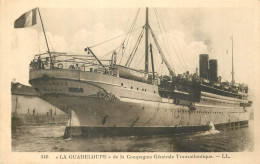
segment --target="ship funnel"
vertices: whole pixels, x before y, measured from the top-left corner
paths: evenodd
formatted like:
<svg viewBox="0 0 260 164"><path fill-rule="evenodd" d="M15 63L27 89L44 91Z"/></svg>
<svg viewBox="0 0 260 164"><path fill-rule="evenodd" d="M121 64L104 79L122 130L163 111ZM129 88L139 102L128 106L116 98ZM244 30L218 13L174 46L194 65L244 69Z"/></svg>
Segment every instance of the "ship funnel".
<svg viewBox="0 0 260 164"><path fill-rule="evenodd" d="M199 61L199 73L200 77L207 79L208 79L208 62L209 58L208 54L200 54Z"/></svg>
<svg viewBox="0 0 260 164"><path fill-rule="evenodd" d="M218 71L217 60L213 59L209 60L209 80L216 82L218 81Z"/></svg>

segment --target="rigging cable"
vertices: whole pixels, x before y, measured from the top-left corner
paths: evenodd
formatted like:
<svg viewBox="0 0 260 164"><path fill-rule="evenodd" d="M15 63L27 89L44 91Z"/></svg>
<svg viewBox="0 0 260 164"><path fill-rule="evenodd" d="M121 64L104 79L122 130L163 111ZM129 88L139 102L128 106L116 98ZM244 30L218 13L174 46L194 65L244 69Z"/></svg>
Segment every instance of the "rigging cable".
<svg viewBox="0 0 260 164"><path fill-rule="evenodd" d="M133 10L131 10L127 20L126 27L125 25L124 31L127 31L127 28L130 21L129 21L132 14L131 15L132 11ZM122 49L119 49L122 50L122 57L120 61L120 63L121 63L124 53L125 45L124 47L124 42L126 38L123 38L122 43ZM119 52L120 55L120 51Z"/></svg>
<svg viewBox="0 0 260 164"><path fill-rule="evenodd" d="M130 33L132 33L134 27L138 17L140 10L140 8L138 8L137 12L133 21L126 36L125 40L123 42L124 48L125 50L125 46L126 48L130 39ZM125 51L123 51L120 63L121 63L123 56Z"/></svg>
<svg viewBox="0 0 260 164"><path fill-rule="evenodd" d="M178 57L179 63L181 65L176 65L179 66L180 70L183 69L185 72L185 68L184 65L183 65L181 60L180 60L177 52L174 46L173 47L173 48L176 54L177 54L177 59ZM167 31L164 25L163 21L160 16L158 11L157 10L156 8L155 10L159 19L160 21L161 19L161 23L165 32L166 34L167 32ZM172 59L172 57L169 52L170 47L169 44L168 40L166 40L166 44L167 42L166 46L171 59Z"/></svg>
<svg viewBox="0 0 260 164"><path fill-rule="evenodd" d="M126 66L128 66L129 67L135 55L140 43L143 36L144 30L144 28L143 28L137 40L133 50L132 51L132 52L129 57L125 65Z"/></svg>
<svg viewBox="0 0 260 164"><path fill-rule="evenodd" d="M178 47L183 61L187 69L187 66L183 56L184 56L181 50L176 36L174 32L173 34L177 44L177 48ZM167 11L166 10L166 14L169 19L170 19L170 18ZM170 23L171 28L172 26L172 24Z"/></svg>
<svg viewBox="0 0 260 164"><path fill-rule="evenodd" d="M155 13L156 10L154 10L158 25L161 33L162 33L162 32L158 17L156 14L156 11ZM172 59L170 60L172 64L172 60L174 64L180 69L182 69L180 67L171 56L171 55L168 56ZM164 38L163 34L162 34L162 38L164 43L166 46L166 50L168 53L169 54L170 54L168 49L167 46L167 45ZM158 48L157 47L157 49L158 49Z"/></svg>
<svg viewBox="0 0 260 164"><path fill-rule="evenodd" d="M137 69L138 67L143 59L144 59L145 53L144 54L139 62L136 67Z"/></svg>
<svg viewBox="0 0 260 164"><path fill-rule="evenodd" d="M130 37L130 34L128 38L128 34L132 33L133 31L133 29L135 24L140 11L140 8L138 8L136 15L132 23L126 36L124 40L122 46L123 44L122 56L120 60L119 64L121 64L125 51L125 47L127 47ZM132 42L131 43L132 45Z"/></svg>
<svg viewBox="0 0 260 164"><path fill-rule="evenodd" d="M119 46L112 50L107 53L101 57L99 58L104 58L105 57L111 53L118 49L123 45L121 43Z"/></svg>
<svg viewBox="0 0 260 164"><path fill-rule="evenodd" d="M178 41L176 37L175 32L173 32L174 39L176 40L176 44L179 50L180 54L181 58L182 56L182 61L179 56L179 55L174 47L171 39L170 38L170 42L172 46L173 47L178 59L180 62L180 63L185 67L183 68L187 70L187 66L183 57L183 55L180 48ZM166 32L166 30L163 20L162 23L163 27L165 30ZM158 16L160 17L158 10L157 13L158 11ZM169 18L169 17L167 14L168 18ZM162 20L161 17L160 19Z"/></svg>
<svg viewBox="0 0 260 164"><path fill-rule="evenodd" d="M168 54L170 54L169 52L169 49L168 48L165 40L163 34L160 24L158 17L156 14L156 10L154 9L155 14L157 21L157 23L159 27L159 29L162 35L162 39L164 43L164 45L167 47L165 47ZM173 66L172 61L174 64L175 65L179 68L181 68L179 66L171 56L172 55L169 55L169 57L171 60L170 61Z"/></svg>
<svg viewBox="0 0 260 164"><path fill-rule="evenodd" d="M92 48L103 44L110 41L123 36L128 34L129 33L124 33L124 34L117 36L102 42L95 45L88 47L91 48ZM139 27L131 31L131 33L137 30L142 28L143 27Z"/></svg>
<svg viewBox="0 0 260 164"><path fill-rule="evenodd" d="M186 61L180 60L183 59L183 55L181 53L179 56L179 54L173 43L171 39L168 40L170 40L169 43L170 41L170 46L168 47L172 47L176 55L179 62L183 69L183 71L187 71L187 66L185 62ZM166 28L164 23L163 20L162 20L160 15L158 11L157 12L159 17L160 17L164 30L166 31ZM175 38L175 33L173 30L173 35ZM179 50L180 52L180 48L179 46ZM182 56L182 58L179 57Z"/></svg>

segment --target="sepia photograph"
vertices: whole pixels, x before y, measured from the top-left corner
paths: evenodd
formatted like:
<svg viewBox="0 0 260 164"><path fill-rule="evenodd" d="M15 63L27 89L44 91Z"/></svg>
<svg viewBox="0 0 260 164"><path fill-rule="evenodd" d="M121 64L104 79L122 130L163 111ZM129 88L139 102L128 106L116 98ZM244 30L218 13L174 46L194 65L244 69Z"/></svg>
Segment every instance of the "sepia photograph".
<svg viewBox="0 0 260 164"><path fill-rule="evenodd" d="M9 12L7 19L1 22L1 41L7 36L6 43L1 42L1 75L4 79L1 87L4 91L1 97L1 118L8 118L9 126L1 119L1 132L4 127L10 142L10 153L39 153L38 159L52 158L54 163L69 159L81 159L83 163L90 159L116 159L111 153L125 153L117 158L132 160L165 159L169 160L186 159L219 159L232 158L232 152L253 154L256 150L257 117L255 113L257 109L257 97L259 90L259 1L251 1L246 4L230 5L204 5L197 3L193 6L176 4L162 5L143 0L121 5L123 2L116 5L100 5L94 2L84 1L79 5L39 4L35 3L21 7L17 1L2 1L1 8L8 7L1 11L1 18ZM4 136L1 136L1 149L9 142L4 143ZM53 156L42 152L54 152L59 154ZM74 155L68 155L68 153L73 151ZM9 30L5 35L4 29ZM143 154L139 152L153 153Z"/></svg>

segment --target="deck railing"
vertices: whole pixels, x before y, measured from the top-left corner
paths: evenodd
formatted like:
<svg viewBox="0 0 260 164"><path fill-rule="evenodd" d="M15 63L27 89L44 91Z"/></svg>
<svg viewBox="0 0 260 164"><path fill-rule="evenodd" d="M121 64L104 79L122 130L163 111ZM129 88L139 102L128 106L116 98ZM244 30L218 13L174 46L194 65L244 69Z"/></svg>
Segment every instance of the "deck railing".
<svg viewBox="0 0 260 164"><path fill-rule="evenodd" d="M86 55L80 55L61 53L52 53L52 64L48 53L43 53L45 54L37 54L31 62L30 65L30 70L47 69L65 69L74 70L100 72L105 72L106 70L105 68L101 67L99 63L92 56ZM102 64L109 69L110 64L111 60L100 60L105 63L107 64Z"/></svg>

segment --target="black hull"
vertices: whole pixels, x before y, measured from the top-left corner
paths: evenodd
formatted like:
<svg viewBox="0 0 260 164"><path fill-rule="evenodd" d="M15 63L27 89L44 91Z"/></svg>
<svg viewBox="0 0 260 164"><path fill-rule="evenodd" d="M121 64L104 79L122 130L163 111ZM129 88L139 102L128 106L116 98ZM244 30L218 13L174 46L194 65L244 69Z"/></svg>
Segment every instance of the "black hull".
<svg viewBox="0 0 260 164"><path fill-rule="evenodd" d="M112 136L140 136L161 135L168 135L185 134L203 131L209 131L211 127L207 126L190 126L186 127L66 127L65 133L64 134L64 138L77 137L81 136L82 137L94 137L101 136L105 137ZM250 121L242 121L238 122L234 122L221 124L216 124L214 129L219 130L232 129L237 128L248 127L248 122Z"/></svg>

